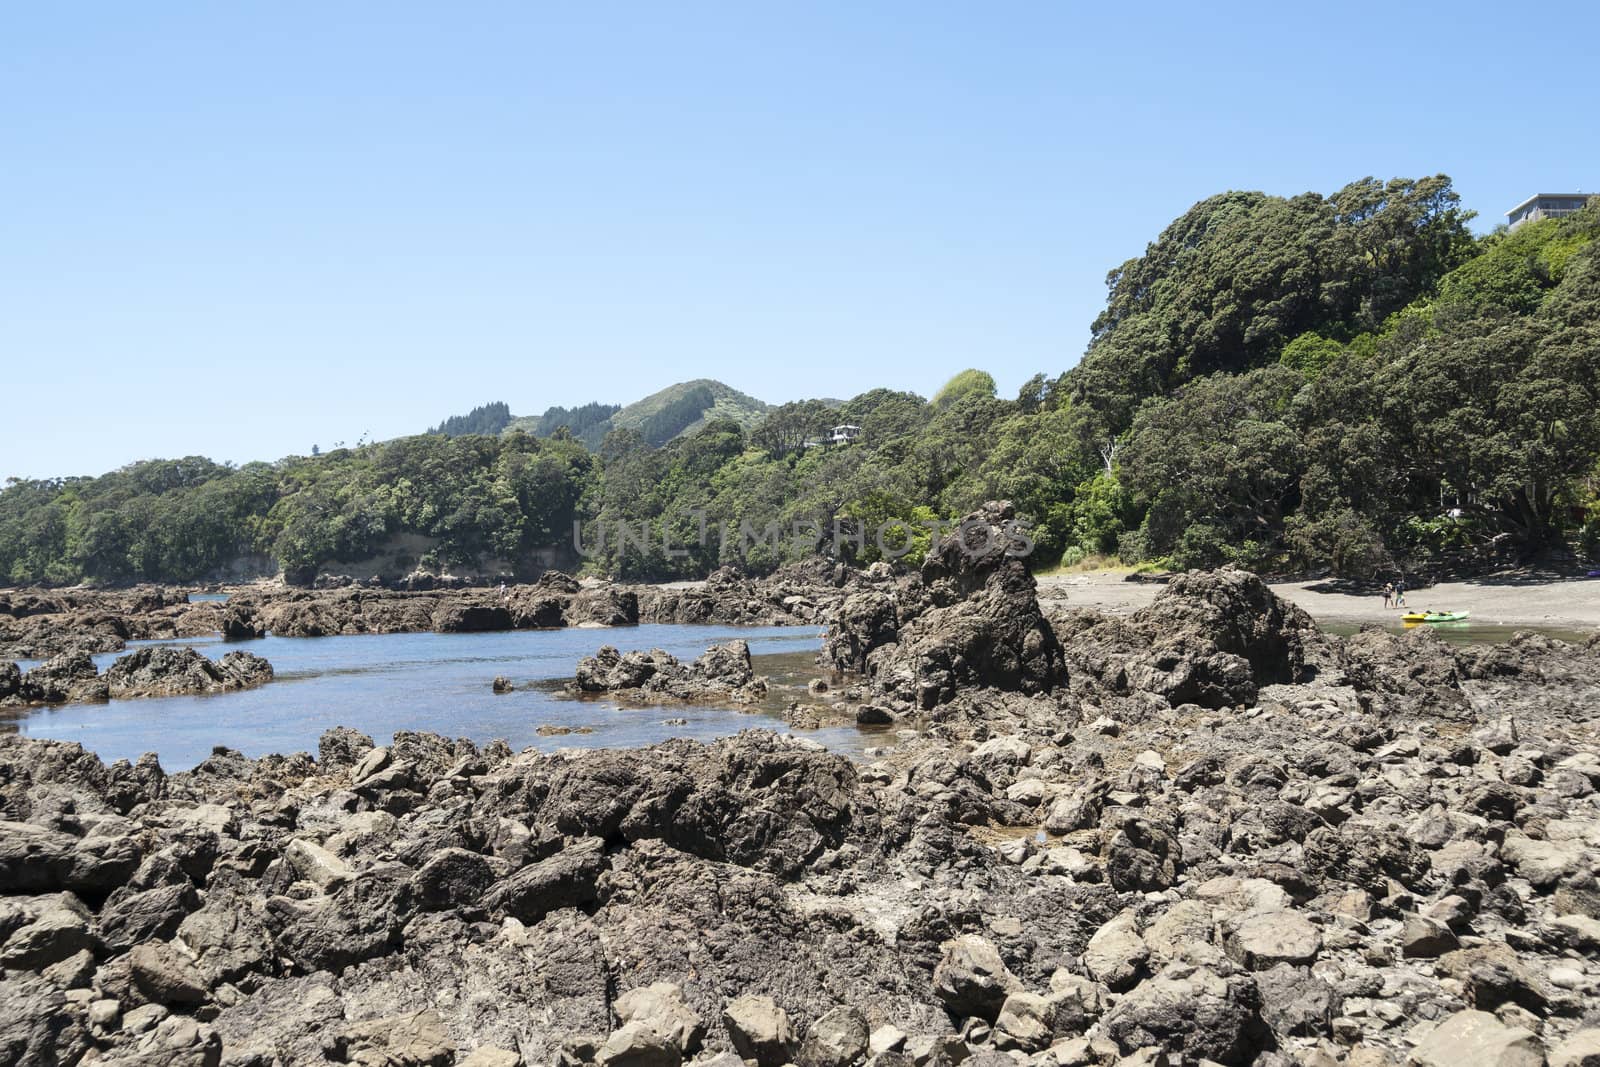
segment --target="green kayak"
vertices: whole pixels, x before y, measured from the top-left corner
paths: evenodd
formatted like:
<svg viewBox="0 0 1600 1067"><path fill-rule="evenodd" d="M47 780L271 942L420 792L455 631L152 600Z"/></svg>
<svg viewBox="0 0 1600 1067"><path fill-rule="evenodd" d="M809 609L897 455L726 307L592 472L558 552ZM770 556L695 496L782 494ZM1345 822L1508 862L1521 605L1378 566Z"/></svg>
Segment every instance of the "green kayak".
<svg viewBox="0 0 1600 1067"><path fill-rule="evenodd" d="M1431 611L1410 612L1401 617L1404 623L1440 623L1466 620L1470 615L1470 611L1449 612Z"/></svg>

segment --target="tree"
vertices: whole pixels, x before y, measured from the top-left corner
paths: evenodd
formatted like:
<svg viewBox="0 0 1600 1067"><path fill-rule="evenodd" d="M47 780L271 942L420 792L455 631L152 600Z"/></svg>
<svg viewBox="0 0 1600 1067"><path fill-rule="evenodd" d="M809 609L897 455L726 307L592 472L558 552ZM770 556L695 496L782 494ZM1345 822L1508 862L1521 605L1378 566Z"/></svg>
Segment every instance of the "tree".
<svg viewBox="0 0 1600 1067"><path fill-rule="evenodd" d="M820 400L808 400L788 403L772 409L751 436L751 443L772 455L780 458L801 451L809 440L823 437L835 423L835 412Z"/></svg>
<svg viewBox="0 0 1600 1067"><path fill-rule="evenodd" d="M501 432L513 419L508 405L502 401L496 401L473 408L467 415L449 417L427 432L453 437L469 434L495 435Z"/></svg>
<svg viewBox="0 0 1600 1067"><path fill-rule="evenodd" d="M1119 461L1122 478L1135 504L1147 508L1143 526L1147 547L1155 555L1171 555L1179 566L1207 566L1233 561L1256 567L1271 564L1281 549L1284 517L1295 507L1304 459L1300 435L1287 419L1291 401L1304 381L1293 369L1273 365L1240 375L1215 375L1191 383L1172 399L1148 401L1140 410Z"/></svg>
<svg viewBox="0 0 1600 1067"><path fill-rule="evenodd" d="M1343 347L1337 342L1322 337L1311 330L1302 334L1285 347L1279 359L1280 363L1297 371L1310 380L1318 379L1327 367L1343 352Z"/></svg>
<svg viewBox="0 0 1600 1067"><path fill-rule="evenodd" d="M1380 420L1387 433L1402 443L1411 463L1410 476L1418 496L1443 500L1484 525L1487 534L1509 533L1531 549L1557 542L1564 531L1558 506L1567 488L1590 471L1600 446L1600 330L1590 326L1570 327L1525 318L1504 322L1493 319L1454 324L1448 333L1426 339L1378 373L1384 400Z"/></svg>
<svg viewBox="0 0 1600 1067"><path fill-rule="evenodd" d="M1331 339L1377 328L1388 315L1429 292L1437 280L1472 253L1472 242L1448 177L1398 179L1382 184L1365 178L1326 198L1311 192L1287 199L1249 192L1230 192L1201 201L1168 227L1145 253L1108 274L1108 305L1092 326L1091 346L1073 376L1071 396L1104 412L1115 431L1127 427L1141 398L1164 394L1191 380L1220 371L1238 373L1276 361L1290 341L1312 330Z"/></svg>
<svg viewBox="0 0 1600 1067"><path fill-rule="evenodd" d="M995 396L997 386L992 376L986 372L975 369L967 369L958 373L948 380L934 396L931 404L937 409L947 409L967 397L972 396L991 398Z"/></svg>

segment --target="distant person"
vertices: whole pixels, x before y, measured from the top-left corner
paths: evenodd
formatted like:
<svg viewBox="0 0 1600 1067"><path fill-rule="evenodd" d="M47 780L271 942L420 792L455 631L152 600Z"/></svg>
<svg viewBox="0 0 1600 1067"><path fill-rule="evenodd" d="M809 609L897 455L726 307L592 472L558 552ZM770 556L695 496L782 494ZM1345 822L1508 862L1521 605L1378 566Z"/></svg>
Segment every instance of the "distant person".
<svg viewBox="0 0 1600 1067"><path fill-rule="evenodd" d="M1386 582L1382 590L1383 608L1388 610L1391 606L1395 595L1395 585L1391 582Z"/></svg>
<svg viewBox="0 0 1600 1067"><path fill-rule="evenodd" d="M499 592L502 600L506 600L508 597L507 587L504 581L502 581L499 586Z"/></svg>
<svg viewBox="0 0 1600 1067"><path fill-rule="evenodd" d="M1395 607L1402 608L1406 606L1405 597L1406 586L1404 578L1402 577L1395 582Z"/></svg>

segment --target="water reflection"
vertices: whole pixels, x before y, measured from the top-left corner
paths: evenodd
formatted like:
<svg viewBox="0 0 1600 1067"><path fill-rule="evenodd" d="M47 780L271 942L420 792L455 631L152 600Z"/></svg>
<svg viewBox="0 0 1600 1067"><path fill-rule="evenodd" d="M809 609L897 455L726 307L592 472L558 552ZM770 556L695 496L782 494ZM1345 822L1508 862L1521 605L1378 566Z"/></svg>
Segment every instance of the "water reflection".
<svg viewBox="0 0 1600 1067"><path fill-rule="evenodd" d="M787 699L803 699L803 682L816 672L808 666L821 641L812 628L645 625L618 629L576 629L475 634L412 634L263 639L225 643L214 637L161 643L188 644L213 657L238 648L267 657L276 669L274 683L241 693L116 701L27 711L13 725L22 734L76 741L108 761L155 751L168 771L192 767L220 744L251 755L316 750L319 734L336 724L356 728L384 743L398 730L431 731L484 743L502 737L515 748L634 747L681 735L708 741L753 726L787 730L778 713ZM747 709L687 705L641 708L605 701L568 699L555 691L572 675L578 659L609 643L626 650L660 648L690 660L712 644L738 637L749 639L758 670L785 684L761 708ZM883 739L846 727L804 732L833 749L854 755ZM511 678L517 690L494 695L489 684L497 674ZM594 731L541 737L541 725ZM105 653L94 658L101 670L122 653ZM666 719L686 718L687 725L664 725Z"/></svg>

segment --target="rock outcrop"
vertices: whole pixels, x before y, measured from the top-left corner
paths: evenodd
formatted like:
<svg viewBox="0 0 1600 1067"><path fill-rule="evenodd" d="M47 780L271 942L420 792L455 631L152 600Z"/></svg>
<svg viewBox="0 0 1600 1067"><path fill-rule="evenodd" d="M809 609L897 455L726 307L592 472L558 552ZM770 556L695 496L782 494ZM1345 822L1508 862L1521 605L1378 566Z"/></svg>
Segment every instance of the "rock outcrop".
<svg viewBox="0 0 1600 1067"><path fill-rule="evenodd" d="M272 680L273 669L267 660L246 651L230 651L214 662L193 648L177 646L144 647L118 658L105 672L104 679L112 699L214 693L255 687Z"/></svg>
<svg viewBox="0 0 1600 1067"><path fill-rule="evenodd" d="M692 663L684 664L663 650L621 653L613 646L603 646L596 655L579 660L572 689L583 694L604 694L638 703L727 701L737 703L751 703L765 697L768 684L753 671L748 642L740 639L712 646Z"/></svg>
<svg viewBox="0 0 1600 1067"><path fill-rule="evenodd" d="M1135 692L1157 694L1172 705L1191 704L1212 708L1249 704L1264 685L1307 682L1316 676L1326 655L1326 641L1307 613L1275 596L1261 578L1241 570L1225 569L1211 572L1193 572L1175 577L1149 606L1123 618L1081 612L1070 614L1056 625L1080 691L1124 695Z"/></svg>
<svg viewBox="0 0 1600 1067"><path fill-rule="evenodd" d="M1044 693L1066 681L1060 644L1039 607L1033 577L1012 550L1016 515L1010 503L999 502L968 515L929 552L918 577L899 586L892 595L876 591L853 594L845 600L825 638L823 662L836 671L862 671L888 699L925 710L952 700L960 690L985 687L1028 694Z"/></svg>
<svg viewBox="0 0 1600 1067"><path fill-rule="evenodd" d="M51 704L132 698L217 693L255 687L272 680L273 672L269 661L246 651L230 651L214 662L193 648L181 646L148 646L119 657L101 675L87 653L63 654L20 674L13 663L0 665L0 705Z"/></svg>

